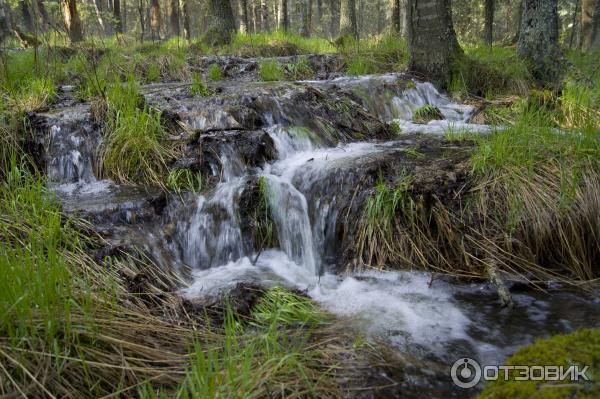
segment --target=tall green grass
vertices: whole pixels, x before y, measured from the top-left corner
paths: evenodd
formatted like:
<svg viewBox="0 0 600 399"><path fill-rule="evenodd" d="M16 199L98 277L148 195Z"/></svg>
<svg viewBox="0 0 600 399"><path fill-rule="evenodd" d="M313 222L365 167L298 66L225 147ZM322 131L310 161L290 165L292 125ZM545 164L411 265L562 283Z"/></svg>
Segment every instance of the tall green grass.
<svg viewBox="0 0 600 399"><path fill-rule="evenodd" d="M272 56L295 55L289 53L292 51L299 54L316 54L335 53L336 49L334 45L327 40L323 38L314 37L308 38L293 34L279 31L274 32L250 34L239 33L235 35L231 44L220 51L224 53L229 53L260 56Z"/></svg>
<svg viewBox="0 0 600 399"><path fill-rule="evenodd" d="M124 85L118 80L107 90L107 125L108 133L102 143L102 170L104 174L120 182L132 184L152 185L161 187L165 187L168 170L168 164L175 155L175 150L172 144L166 142L167 133L161 122L160 113L149 108L145 103L139 92L135 81L129 79Z"/></svg>

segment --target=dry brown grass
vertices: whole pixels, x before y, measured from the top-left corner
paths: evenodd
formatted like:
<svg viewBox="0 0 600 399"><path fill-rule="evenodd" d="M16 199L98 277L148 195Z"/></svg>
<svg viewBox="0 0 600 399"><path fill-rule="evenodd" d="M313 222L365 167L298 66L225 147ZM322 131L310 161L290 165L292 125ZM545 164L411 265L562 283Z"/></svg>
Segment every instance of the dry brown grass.
<svg viewBox="0 0 600 399"><path fill-rule="evenodd" d="M369 225L364 217L358 240L358 256L363 266L373 267L396 266L473 277L487 278L486 265L492 263L504 270L534 280L558 279L575 284L595 284L600 276L600 173L591 165L567 196L560 180L561 167L556 161L550 160L538 166L533 174L521 168L507 170L499 175L480 177L471 188L449 203L436 200L429 206L416 199L410 198L410 205L400 209L393 224L391 236L379 224Z"/></svg>

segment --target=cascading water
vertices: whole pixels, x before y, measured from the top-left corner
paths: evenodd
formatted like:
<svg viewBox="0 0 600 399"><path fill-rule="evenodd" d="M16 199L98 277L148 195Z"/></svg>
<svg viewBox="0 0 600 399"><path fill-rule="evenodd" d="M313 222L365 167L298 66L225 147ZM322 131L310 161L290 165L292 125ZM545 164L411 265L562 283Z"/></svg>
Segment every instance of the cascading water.
<svg viewBox="0 0 600 399"><path fill-rule="evenodd" d="M584 324L597 313L598 304L583 303L575 311L562 309L577 300L564 293L558 303L547 304L537 293L514 295L515 304L528 310L516 316L498 314L494 292L484 284L452 284L443 280L431 281L431 275L408 272L366 272L343 277L331 273L330 267L337 253L342 221L357 219L356 208L341 206L362 195L360 170L381 160L395 158L415 142L400 137L387 141L363 139L345 142L325 129L314 128L324 125L325 112L316 117L305 115L288 102L296 93L305 94L297 85L278 88L272 92L242 93L240 103L245 104L255 99L254 108L243 112L240 105L226 96L202 104L176 87L170 92L168 102L162 103L153 94L147 95L148 102L158 108L167 106L179 114L181 121L219 144L209 163L212 175L220 181L215 186L169 203L157 225L140 227L133 236L148 248L162 244L161 250L153 250L163 265L184 264L194 268L194 280L182 293L191 297L212 294L240 281L255 281L265 284L284 284L304 290L325 308L337 314L354 318L359 328L421 358L435 357L444 364L467 352L498 363L518 345L530 342L534 331L564 331ZM397 121L404 133L443 134L451 129L488 133L491 127L468 123L473 108L453 103L427 83L396 85L398 74L373 77L343 78L325 82L303 82L299 84L326 92L350 93L359 106L386 122ZM57 191L68 193L70 203L79 203L77 211L91 203L105 212L116 201L126 223L133 223L143 206L144 194L128 189L123 191L111 182L97 182L92 170L94 149L98 147L100 134L89 122L89 108L75 108L71 115L65 112L46 116L51 140L47 148L49 179L59 185ZM257 248L247 244L240 215L239 200L246 186L259 178L266 183L266 194L279 245L277 249ZM219 135L221 131L245 132L258 130L270 138L276 153L274 159L249 165L242 149ZM446 119L425 124L411 122L415 110L426 103L438 107ZM560 319L556 314L569 314L569 320ZM239 91L256 89L236 87Z"/></svg>

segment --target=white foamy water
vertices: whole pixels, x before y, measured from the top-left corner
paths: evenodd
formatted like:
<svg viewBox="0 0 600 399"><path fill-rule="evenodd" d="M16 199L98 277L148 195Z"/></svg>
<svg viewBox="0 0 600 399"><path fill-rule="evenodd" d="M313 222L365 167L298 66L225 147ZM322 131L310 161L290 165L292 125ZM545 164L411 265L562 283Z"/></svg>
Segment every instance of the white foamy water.
<svg viewBox="0 0 600 399"><path fill-rule="evenodd" d="M466 330L471 322L454 300L446 285L437 284L430 287L430 277L427 273L405 272L382 272L370 271L345 277L329 274L319 277L305 267L289 259L286 254L280 251L270 250L261 254L255 266L247 257L223 266L206 270L198 271L194 274L195 282L184 290L184 295L191 298L206 295L213 295L240 282L257 282L275 285L282 284L292 288L303 290L326 310L338 315L354 319L356 327L378 338L387 340L394 345L404 347L414 344L425 346L442 353L447 342L454 340L469 340Z"/></svg>

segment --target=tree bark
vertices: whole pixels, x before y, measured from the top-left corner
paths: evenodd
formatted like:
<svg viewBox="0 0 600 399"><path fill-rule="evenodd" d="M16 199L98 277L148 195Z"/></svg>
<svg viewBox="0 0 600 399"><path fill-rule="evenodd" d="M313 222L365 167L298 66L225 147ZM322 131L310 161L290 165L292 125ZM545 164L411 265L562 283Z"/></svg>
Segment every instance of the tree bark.
<svg viewBox="0 0 600 399"><path fill-rule="evenodd" d="M180 0L180 7L183 24L183 35L186 40L191 40L191 28L189 10L188 4L188 0Z"/></svg>
<svg viewBox="0 0 600 399"><path fill-rule="evenodd" d="M121 16L121 5L120 0L113 0L113 16L115 20L115 32L118 33L123 33L123 28Z"/></svg>
<svg viewBox="0 0 600 399"><path fill-rule="evenodd" d="M170 33L172 36L179 37L181 32L180 33L179 10L179 0L169 0L169 17Z"/></svg>
<svg viewBox="0 0 600 399"><path fill-rule="evenodd" d="M104 33L106 33L106 27L105 22L102 15L102 11L101 2L98 0L93 0L93 3L97 20Z"/></svg>
<svg viewBox="0 0 600 399"><path fill-rule="evenodd" d="M330 31L330 36L335 38L338 34L340 25L340 0L329 0L330 8L331 12Z"/></svg>
<svg viewBox="0 0 600 399"><path fill-rule="evenodd" d="M524 4L524 0L518 0L517 12L515 20L516 22L516 26L515 35L514 35L512 40L512 44L517 44L521 33L522 22L523 16L523 10L525 6Z"/></svg>
<svg viewBox="0 0 600 399"><path fill-rule="evenodd" d="M235 22L233 14L233 10L229 1L219 0L209 0L209 12L211 19L210 29L213 37L209 39L211 45L224 44L231 42L232 35L236 30Z"/></svg>
<svg viewBox="0 0 600 399"><path fill-rule="evenodd" d="M83 38L82 26L79 14L77 9L77 5L76 0L62 0L62 5L64 24L69 37L70 43L75 43L80 42Z"/></svg>
<svg viewBox="0 0 600 399"><path fill-rule="evenodd" d="M140 41L143 42L145 37L146 22L145 13L144 0L139 0L138 5L138 10L140 21Z"/></svg>
<svg viewBox="0 0 600 399"><path fill-rule="evenodd" d="M261 6L260 4L261 12L261 23L262 29L267 33L270 29L269 13L268 8L267 1L265 0L261 0Z"/></svg>
<svg viewBox="0 0 600 399"><path fill-rule="evenodd" d="M450 0L409 0L407 9L408 17L408 44L410 57L409 70L430 80L442 88L446 88L452 79L451 63L456 58L462 56L462 51L457 41L453 25Z"/></svg>
<svg viewBox="0 0 600 399"><path fill-rule="evenodd" d="M484 37L486 45L491 48L493 44L493 34L494 12L495 4L494 0L485 0L485 12Z"/></svg>
<svg viewBox="0 0 600 399"><path fill-rule="evenodd" d="M538 86L557 91L561 89L564 70L564 59L558 43L558 23L557 0L524 0L524 5L521 32L517 46L517 52L527 63L530 71Z"/></svg>
<svg viewBox="0 0 600 399"><path fill-rule="evenodd" d="M160 39L160 31L162 22L161 19L160 7L159 0L151 0L150 15L150 24L152 36L152 40L156 40Z"/></svg>
<svg viewBox="0 0 600 399"><path fill-rule="evenodd" d="M312 0L303 0L304 4L302 10L302 36L306 37L310 37L311 32L312 18Z"/></svg>
<svg viewBox="0 0 600 399"><path fill-rule="evenodd" d="M240 30L245 33L249 33L249 23L248 4L248 0L240 0L239 7L240 5Z"/></svg>
<svg viewBox="0 0 600 399"><path fill-rule="evenodd" d="M590 49L594 51L600 50L600 0L597 0L596 4L596 8L593 17L592 26L593 24L592 35L592 39Z"/></svg>
<svg viewBox="0 0 600 399"><path fill-rule="evenodd" d="M355 0L341 0L340 17L340 29L339 33L341 37L346 36L351 36L358 39L358 29L356 13L356 4Z"/></svg>
<svg viewBox="0 0 600 399"><path fill-rule="evenodd" d="M401 27L401 1L399 0L391 0L391 18L392 22L391 24L393 32L398 33L400 33Z"/></svg>
<svg viewBox="0 0 600 399"><path fill-rule="evenodd" d="M280 10L281 16L280 14L281 28L284 32L289 32L289 15L288 4L288 0L281 0Z"/></svg>
<svg viewBox="0 0 600 399"><path fill-rule="evenodd" d="M572 16L571 28L569 40L569 48L573 48L574 46L574 42L577 24L577 20L580 8L580 2L581 1L577 0L575 2L575 9Z"/></svg>
<svg viewBox="0 0 600 399"><path fill-rule="evenodd" d="M593 26L592 22L597 0L582 0L581 25L581 46L584 50L589 48L592 41Z"/></svg>

